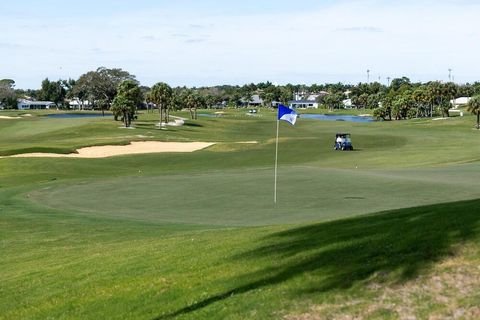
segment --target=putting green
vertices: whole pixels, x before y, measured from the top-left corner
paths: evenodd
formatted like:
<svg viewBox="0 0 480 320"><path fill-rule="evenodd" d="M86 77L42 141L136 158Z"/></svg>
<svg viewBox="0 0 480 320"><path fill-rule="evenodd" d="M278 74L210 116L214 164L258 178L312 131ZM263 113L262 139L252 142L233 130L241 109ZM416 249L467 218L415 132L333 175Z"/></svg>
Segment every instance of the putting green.
<svg viewBox="0 0 480 320"><path fill-rule="evenodd" d="M278 204L273 204L273 171L265 169L215 171L196 174L126 177L96 181L87 181L73 185L54 185L32 192L28 196L34 201L43 205L82 214L165 223L179 223L230 226L253 226L326 220L390 209L478 198L477 182L479 177L479 163L459 166L427 169L380 170L361 170L331 169L302 166L280 168L278 186Z"/></svg>

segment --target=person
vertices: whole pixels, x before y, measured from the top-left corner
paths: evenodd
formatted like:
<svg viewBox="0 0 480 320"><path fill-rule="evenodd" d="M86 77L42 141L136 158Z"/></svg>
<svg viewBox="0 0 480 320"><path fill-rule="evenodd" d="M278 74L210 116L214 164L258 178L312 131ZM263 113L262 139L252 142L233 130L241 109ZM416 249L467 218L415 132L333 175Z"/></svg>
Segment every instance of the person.
<svg viewBox="0 0 480 320"><path fill-rule="evenodd" d="M339 135L338 134L335 142L335 148L336 150L341 148L341 145L343 141L342 137Z"/></svg>

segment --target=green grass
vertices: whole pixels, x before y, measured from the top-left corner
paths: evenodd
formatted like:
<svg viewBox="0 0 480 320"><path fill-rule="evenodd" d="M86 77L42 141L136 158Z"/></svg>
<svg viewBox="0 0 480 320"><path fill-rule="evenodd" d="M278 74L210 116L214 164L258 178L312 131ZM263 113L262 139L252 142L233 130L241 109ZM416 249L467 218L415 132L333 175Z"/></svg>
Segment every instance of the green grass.
<svg viewBox="0 0 480 320"><path fill-rule="evenodd" d="M254 169L211 171L204 173L170 175L161 177L146 175L139 171L136 177L126 177L79 182L70 185L58 184L49 185L29 194L30 198L49 207L69 210L87 215L124 218L154 222L188 223L227 226L249 226L307 222L336 219L348 216L369 213L372 209L383 210L475 198L478 194L478 177L471 174L479 171L480 165L457 166L455 170L442 168L426 170L349 170L327 169L303 166L279 167L278 204L273 204L273 172L269 169ZM98 193L102 195L102 202L97 199Z"/></svg>
<svg viewBox="0 0 480 320"><path fill-rule="evenodd" d="M101 119L46 119L41 111L26 119L0 121L0 154L5 155L32 150L70 152L81 146L126 143L131 140L212 141L220 143L205 150L188 154L155 154L96 159L0 158L0 319L88 318L133 319L262 319L304 314L329 318L345 315L360 315L366 318L397 318L406 315L391 306L409 304L412 313L423 319L434 313L440 317L450 316L453 307L470 311L480 304L479 293L464 291L476 283L480 253L478 177L480 147L472 116L436 121L424 120L384 123L334 123L300 119L295 127L282 124L280 134L279 203L273 206L274 113L262 110L258 117L245 116L245 110L228 110L225 116L190 121L183 127L155 130L158 114L142 114L134 130L119 129L119 123ZM350 131L357 152L334 152L331 145L336 131ZM464 280L463 289L456 290L448 276ZM438 301L438 295L445 295L448 303ZM445 290L436 289L438 277ZM258 144L238 144L253 139ZM467 269L461 278L455 275Z"/></svg>

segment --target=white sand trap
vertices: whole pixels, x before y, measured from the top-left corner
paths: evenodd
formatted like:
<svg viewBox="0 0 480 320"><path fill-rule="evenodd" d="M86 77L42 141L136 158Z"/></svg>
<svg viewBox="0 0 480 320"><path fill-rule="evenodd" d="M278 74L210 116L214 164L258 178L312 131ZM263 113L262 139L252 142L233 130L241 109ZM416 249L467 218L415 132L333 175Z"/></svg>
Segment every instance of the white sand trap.
<svg viewBox="0 0 480 320"><path fill-rule="evenodd" d="M178 117L170 116L171 118L175 118L174 121L171 121L167 123L163 122L161 123L157 123L155 126L157 127L164 128L168 125L169 126L183 126L185 122L186 119Z"/></svg>
<svg viewBox="0 0 480 320"><path fill-rule="evenodd" d="M21 117L17 116L18 117L6 116L0 116L0 119L21 119Z"/></svg>
<svg viewBox="0 0 480 320"><path fill-rule="evenodd" d="M198 142L169 142L147 141L141 142L132 142L128 145L120 146L97 146L81 148L77 150L77 153L66 154L46 153L28 153L9 156L18 158L33 157L66 158L101 158L124 155L139 154L154 153L177 152L191 152L203 149L215 144L216 143Z"/></svg>

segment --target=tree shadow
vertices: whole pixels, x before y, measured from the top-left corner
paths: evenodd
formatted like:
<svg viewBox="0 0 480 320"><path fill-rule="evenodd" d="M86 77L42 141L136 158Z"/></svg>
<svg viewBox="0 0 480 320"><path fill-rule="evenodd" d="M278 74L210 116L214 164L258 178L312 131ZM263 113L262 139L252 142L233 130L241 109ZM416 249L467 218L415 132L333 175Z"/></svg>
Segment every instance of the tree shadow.
<svg viewBox="0 0 480 320"><path fill-rule="evenodd" d="M203 127L203 125L196 123L189 122L185 122L183 125L183 126L192 127Z"/></svg>
<svg viewBox="0 0 480 320"><path fill-rule="evenodd" d="M242 275L238 280L244 284L155 319L167 319L199 310L221 300L264 287L282 283L298 276L309 275L309 286L297 290L296 294L304 294L349 288L356 284L376 277L376 281L384 281L399 283L409 280L441 259L454 253L455 247L463 242L477 238L480 232L479 200L466 201L396 210L359 217L299 227L268 235L256 249L236 255L231 259L240 260L249 259L253 261L267 259L276 263L262 270Z"/></svg>

